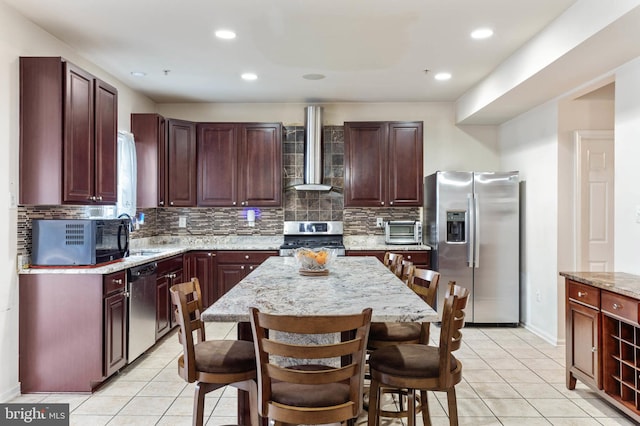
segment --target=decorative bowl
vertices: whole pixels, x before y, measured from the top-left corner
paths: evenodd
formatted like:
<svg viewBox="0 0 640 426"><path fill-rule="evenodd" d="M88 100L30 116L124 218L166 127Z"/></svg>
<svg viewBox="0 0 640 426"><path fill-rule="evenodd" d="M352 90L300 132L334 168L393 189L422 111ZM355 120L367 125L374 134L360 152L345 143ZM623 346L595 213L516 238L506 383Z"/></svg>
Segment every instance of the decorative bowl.
<svg viewBox="0 0 640 426"><path fill-rule="evenodd" d="M336 257L336 251L333 249L323 247L319 248L299 248L294 251L294 256L301 272L317 272L328 271L328 267L330 264Z"/></svg>

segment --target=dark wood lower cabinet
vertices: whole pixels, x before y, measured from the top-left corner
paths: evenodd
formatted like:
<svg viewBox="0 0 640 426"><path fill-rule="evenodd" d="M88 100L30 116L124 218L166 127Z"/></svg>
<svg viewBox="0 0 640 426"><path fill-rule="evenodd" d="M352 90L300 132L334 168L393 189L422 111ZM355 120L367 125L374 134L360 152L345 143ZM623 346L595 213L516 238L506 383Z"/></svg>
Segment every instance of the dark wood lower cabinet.
<svg viewBox="0 0 640 426"><path fill-rule="evenodd" d="M278 255L278 251L217 251L217 271L216 278L217 295L216 300L220 298L269 257Z"/></svg>
<svg viewBox="0 0 640 426"><path fill-rule="evenodd" d="M640 422L640 300L566 278L566 384L568 389L575 389L577 379L595 390L606 400L624 412L636 422Z"/></svg>
<svg viewBox="0 0 640 426"><path fill-rule="evenodd" d="M185 255L185 280L189 280L194 277L198 278L200 285L202 294L203 302L205 308L212 304L217 300L216 279L216 251L204 250L202 251L191 251Z"/></svg>
<svg viewBox="0 0 640 426"><path fill-rule="evenodd" d="M121 271L116 273L104 276L104 291L105 295L104 302L104 362L105 376L108 377L127 364L127 358L128 342L127 338L128 300L126 293L126 271Z"/></svg>
<svg viewBox="0 0 640 426"><path fill-rule="evenodd" d="M169 288L176 283L184 282L183 265L183 256L181 255L158 262L157 279L156 284L156 341L167 334L176 324L173 313L173 309L169 292Z"/></svg>

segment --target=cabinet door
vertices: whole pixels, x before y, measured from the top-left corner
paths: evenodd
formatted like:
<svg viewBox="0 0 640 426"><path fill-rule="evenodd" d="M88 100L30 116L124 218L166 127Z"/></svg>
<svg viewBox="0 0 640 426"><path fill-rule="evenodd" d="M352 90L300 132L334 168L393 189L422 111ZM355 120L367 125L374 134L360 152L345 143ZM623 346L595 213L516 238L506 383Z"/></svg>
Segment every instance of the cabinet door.
<svg viewBox="0 0 640 426"><path fill-rule="evenodd" d="M131 114L131 130L135 138L137 165L137 208L146 208L161 207L165 206L166 194L166 120L159 114Z"/></svg>
<svg viewBox="0 0 640 426"><path fill-rule="evenodd" d="M568 381L567 386L571 389L575 388L575 378L570 379L572 373L581 380L592 385L599 389L601 388L601 380L599 372L600 358L599 344L600 314L598 310L570 301L567 306L567 343Z"/></svg>
<svg viewBox="0 0 640 426"><path fill-rule="evenodd" d="M386 190L387 186L387 128L386 123L378 122L345 122L345 135L344 202L345 207L378 207L385 206L387 195Z"/></svg>
<svg viewBox="0 0 640 426"><path fill-rule="evenodd" d="M423 194L423 134L421 122L389 122L388 165L388 202L390 206L422 206Z"/></svg>
<svg viewBox="0 0 640 426"><path fill-rule="evenodd" d="M197 277L200 283L204 308L208 307L217 300L217 296L215 284L215 252L211 251L197 251L188 253L185 257L187 268L185 280L189 280L194 277Z"/></svg>
<svg viewBox="0 0 640 426"><path fill-rule="evenodd" d="M238 198L242 206L249 206L268 207L281 206L282 184L282 126L278 123L244 123L241 129L241 140L239 156L239 166L240 170Z"/></svg>
<svg viewBox="0 0 640 426"><path fill-rule="evenodd" d="M127 298L124 293L120 292L104 298L104 359L105 377L109 376L119 369L126 365L127 361Z"/></svg>
<svg viewBox="0 0 640 426"><path fill-rule="evenodd" d="M66 62L64 121L63 177L64 185L64 202L73 203L84 203L91 202L94 194L94 103L93 76L70 63Z"/></svg>
<svg viewBox="0 0 640 426"><path fill-rule="evenodd" d="M217 268L217 280L216 278L217 295L216 300L223 296L227 292L242 280L247 275L248 265L242 264L219 264Z"/></svg>
<svg viewBox="0 0 640 426"><path fill-rule="evenodd" d="M116 203L117 199L117 90L103 81L95 79L95 86L95 189L94 194L98 203L109 204Z"/></svg>
<svg viewBox="0 0 640 426"><path fill-rule="evenodd" d="M168 180L167 178L169 206L178 207L188 207L196 205L196 145L195 124L191 122L170 119L168 122L167 160L168 166Z"/></svg>
<svg viewBox="0 0 640 426"><path fill-rule="evenodd" d="M169 290L172 281L170 275L158 276L156 283L156 340L162 337L170 330L171 324L171 304Z"/></svg>
<svg viewBox="0 0 640 426"><path fill-rule="evenodd" d="M238 179L238 125L233 123L206 123L197 125L198 181L198 205L216 207L237 205Z"/></svg>

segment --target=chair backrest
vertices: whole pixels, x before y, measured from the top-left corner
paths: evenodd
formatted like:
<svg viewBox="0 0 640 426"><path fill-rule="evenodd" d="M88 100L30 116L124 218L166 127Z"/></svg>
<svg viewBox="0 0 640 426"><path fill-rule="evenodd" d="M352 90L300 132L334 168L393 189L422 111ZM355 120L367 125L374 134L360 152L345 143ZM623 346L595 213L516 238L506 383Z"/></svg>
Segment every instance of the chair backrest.
<svg viewBox="0 0 640 426"><path fill-rule="evenodd" d="M403 255L396 253L389 252L385 252L383 260L383 264L392 272L397 275L400 279L402 275L402 267Z"/></svg>
<svg viewBox="0 0 640 426"><path fill-rule="evenodd" d="M413 270L412 278L407 285L428 304L435 309L437 291L440 277L440 273L432 270L425 269L414 267Z"/></svg>
<svg viewBox="0 0 640 426"><path fill-rule="evenodd" d="M202 305L202 299L199 280L193 277L190 281L173 285L170 289L171 299L175 309L175 316L176 320L179 325L178 338L183 347L183 352L182 359L184 364L185 380L190 383L196 381L195 356L194 345L206 340L204 323L201 319ZM197 335L194 340L194 333Z"/></svg>
<svg viewBox="0 0 640 426"><path fill-rule="evenodd" d="M401 274L400 278L405 284L409 285L410 283L413 279L414 271L414 267L415 269L413 262L408 260L402 260L401 265Z"/></svg>
<svg viewBox="0 0 640 426"><path fill-rule="evenodd" d="M462 334L460 330L464 325L465 314L464 310L467 304L469 294L469 290L463 287L456 285L454 281L450 281L443 307L439 351L440 379L446 381L451 375L450 360L452 352L458 350L461 345Z"/></svg>
<svg viewBox="0 0 640 426"><path fill-rule="evenodd" d="M260 415L279 422L295 424L321 424L341 422L358 416L362 406L365 357L372 311L370 307L359 314L323 316L303 316L273 315L261 312L256 308L251 308L251 321L256 353L258 376L258 403ZM291 397L283 396L282 388L294 391L293 399L302 397L311 400L327 394L327 386L338 386L348 396L347 400L334 401L329 405L319 406L319 401L292 404ZM337 343L322 343L323 339L320 335L331 335L330 340Z"/></svg>

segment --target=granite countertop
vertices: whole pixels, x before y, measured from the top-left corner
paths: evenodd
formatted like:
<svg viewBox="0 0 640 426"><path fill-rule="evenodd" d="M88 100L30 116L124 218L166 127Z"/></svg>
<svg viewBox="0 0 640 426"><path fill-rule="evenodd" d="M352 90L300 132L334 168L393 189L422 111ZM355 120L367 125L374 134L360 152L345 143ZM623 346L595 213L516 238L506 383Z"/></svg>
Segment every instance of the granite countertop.
<svg viewBox="0 0 640 426"><path fill-rule="evenodd" d="M155 237L150 239L132 239L130 250L132 254L138 251L147 251L146 256L132 255L120 261L106 265L94 267L25 267L21 264L18 269L19 274L109 274L154 261L159 261L166 258L194 250L279 250L284 240L282 235L268 236L255 236L228 235L224 236ZM423 250L430 250L430 246L422 245L385 245L383 236L344 236L344 243L347 250L392 250L396 251Z"/></svg>
<svg viewBox="0 0 640 426"><path fill-rule="evenodd" d="M560 272L560 275L571 280L634 298L640 299L640 276L621 272Z"/></svg>
<svg viewBox="0 0 640 426"><path fill-rule="evenodd" d="M304 276L300 274L294 257L272 257L268 259L211 306L202 313L202 320L207 321L238 322L249 321L249 308L254 306L265 312L274 313L285 313L291 315L321 315L357 313L368 306L373 309L373 321L390 322L413 321L438 321L438 314L374 257L338 257L329 266L329 274L325 276Z"/></svg>

